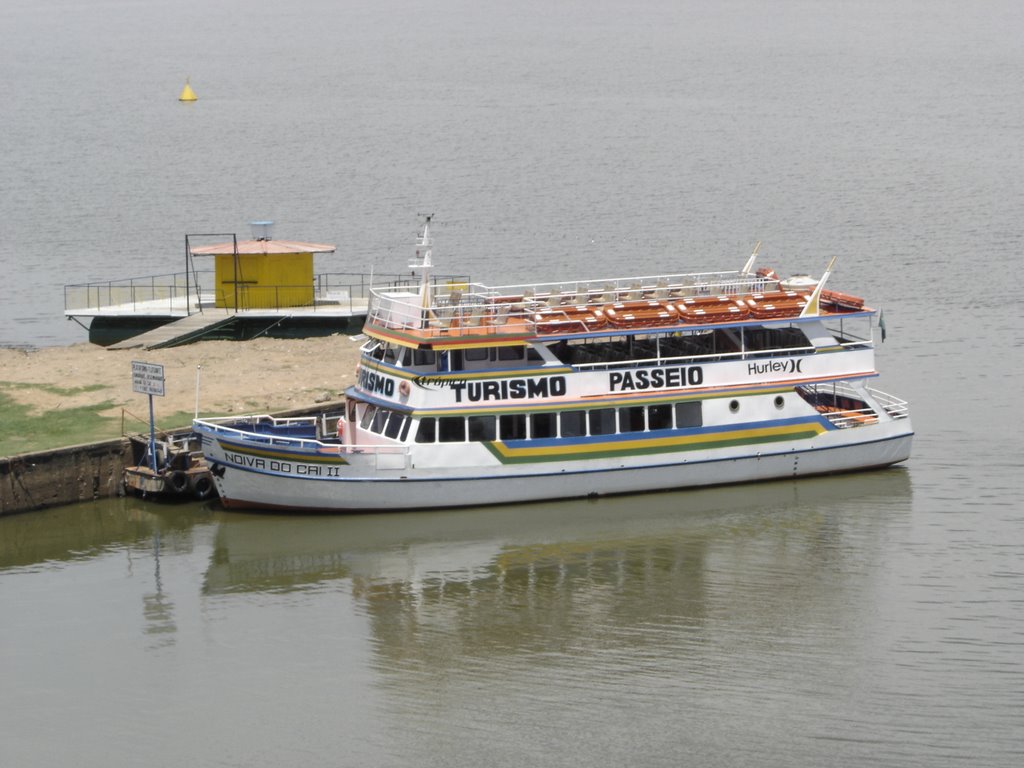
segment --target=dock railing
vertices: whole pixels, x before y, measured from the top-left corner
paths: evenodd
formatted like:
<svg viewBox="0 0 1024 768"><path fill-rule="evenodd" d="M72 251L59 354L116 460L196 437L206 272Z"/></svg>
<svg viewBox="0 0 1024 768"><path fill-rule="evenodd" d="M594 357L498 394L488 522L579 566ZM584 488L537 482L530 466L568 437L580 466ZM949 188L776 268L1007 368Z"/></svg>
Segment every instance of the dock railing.
<svg viewBox="0 0 1024 768"><path fill-rule="evenodd" d="M187 311L188 302L186 272L138 277L132 277L116 280L64 285L65 314L100 312L115 308L140 312L155 312L162 311L168 314Z"/></svg>
<svg viewBox="0 0 1024 768"><path fill-rule="evenodd" d="M311 284L259 285L239 280L237 293L235 283L217 286L214 271L208 270L189 273L182 272L67 285L64 289L65 314L69 316L124 313L178 316L192 314L214 306L233 308L237 294L238 310L281 310L298 307L315 310L322 309L344 310L351 314L361 314L366 311L372 288L376 290L390 290L418 286L420 278L414 274L381 274L332 272L316 273ZM469 282L466 276L454 275L443 278L448 281Z"/></svg>

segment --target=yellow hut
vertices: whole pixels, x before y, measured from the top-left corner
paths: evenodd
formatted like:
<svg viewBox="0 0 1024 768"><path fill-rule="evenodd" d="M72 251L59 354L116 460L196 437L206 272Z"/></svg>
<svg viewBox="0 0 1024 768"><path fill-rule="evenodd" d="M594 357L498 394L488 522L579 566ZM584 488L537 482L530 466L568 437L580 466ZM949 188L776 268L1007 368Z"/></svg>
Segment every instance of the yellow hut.
<svg viewBox="0 0 1024 768"><path fill-rule="evenodd" d="M253 240L236 241L191 249L192 256L213 256L215 260L215 307L240 310L251 309L273 309L313 305L314 295L314 254L335 252L335 245L281 240L274 240L271 236L272 222L253 222Z"/></svg>

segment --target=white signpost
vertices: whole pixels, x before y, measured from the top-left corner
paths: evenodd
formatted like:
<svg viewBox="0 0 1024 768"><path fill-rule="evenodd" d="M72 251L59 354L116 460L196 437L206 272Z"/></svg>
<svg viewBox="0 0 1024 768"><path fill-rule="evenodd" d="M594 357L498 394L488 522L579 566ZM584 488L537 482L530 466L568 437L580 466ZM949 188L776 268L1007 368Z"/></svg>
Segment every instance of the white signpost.
<svg viewBox="0 0 1024 768"><path fill-rule="evenodd" d="M164 366L160 364L153 364L136 361L132 361L132 383L134 392L148 395L150 423L150 439L149 444L150 466L153 472L157 473L155 442L155 424L153 396L165 396Z"/></svg>

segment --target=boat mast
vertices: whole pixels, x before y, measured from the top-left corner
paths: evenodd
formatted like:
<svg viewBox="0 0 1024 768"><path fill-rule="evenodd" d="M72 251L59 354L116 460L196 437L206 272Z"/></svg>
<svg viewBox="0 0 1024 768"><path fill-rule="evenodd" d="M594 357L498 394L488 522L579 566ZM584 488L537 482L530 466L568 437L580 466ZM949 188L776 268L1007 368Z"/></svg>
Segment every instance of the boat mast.
<svg viewBox="0 0 1024 768"><path fill-rule="evenodd" d="M837 257L833 256L809 298L801 313L801 317L817 315L820 314L820 297L825 284L832 272Z"/></svg>
<svg viewBox="0 0 1024 768"><path fill-rule="evenodd" d="M424 311L423 322L427 322L432 301L431 290L432 252L432 240L430 234L430 225L433 214L420 214L424 219L424 224L416 245L415 259L408 267L414 272L418 270L422 271L420 291L421 306Z"/></svg>
<svg viewBox="0 0 1024 768"><path fill-rule="evenodd" d="M740 274L744 276L748 276L752 274L761 244L761 241L757 241L752 253L742 269L741 269Z"/></svg>

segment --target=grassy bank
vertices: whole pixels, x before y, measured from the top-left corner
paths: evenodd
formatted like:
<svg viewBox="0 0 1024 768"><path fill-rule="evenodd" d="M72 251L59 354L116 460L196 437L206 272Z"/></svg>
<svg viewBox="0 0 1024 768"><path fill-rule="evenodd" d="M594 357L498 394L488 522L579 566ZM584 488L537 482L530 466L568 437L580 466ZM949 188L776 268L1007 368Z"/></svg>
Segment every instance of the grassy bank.
<svg viewBox="0 0 1024 768"><path fill-rule="evenodd" d="M70 389L0 382L0 457L116 438L126 433L148 432L148 414L143 419L120 408L115 416L109 414L118 406L111 400L104 400L88 405L42 411L17 401L8 393L11 388L28 389L35 387L50 394L69 395L101 390L102 386L74 389ZM171 429L188 426L193 416L187 411L157 417L157 429Z"/></svg>

